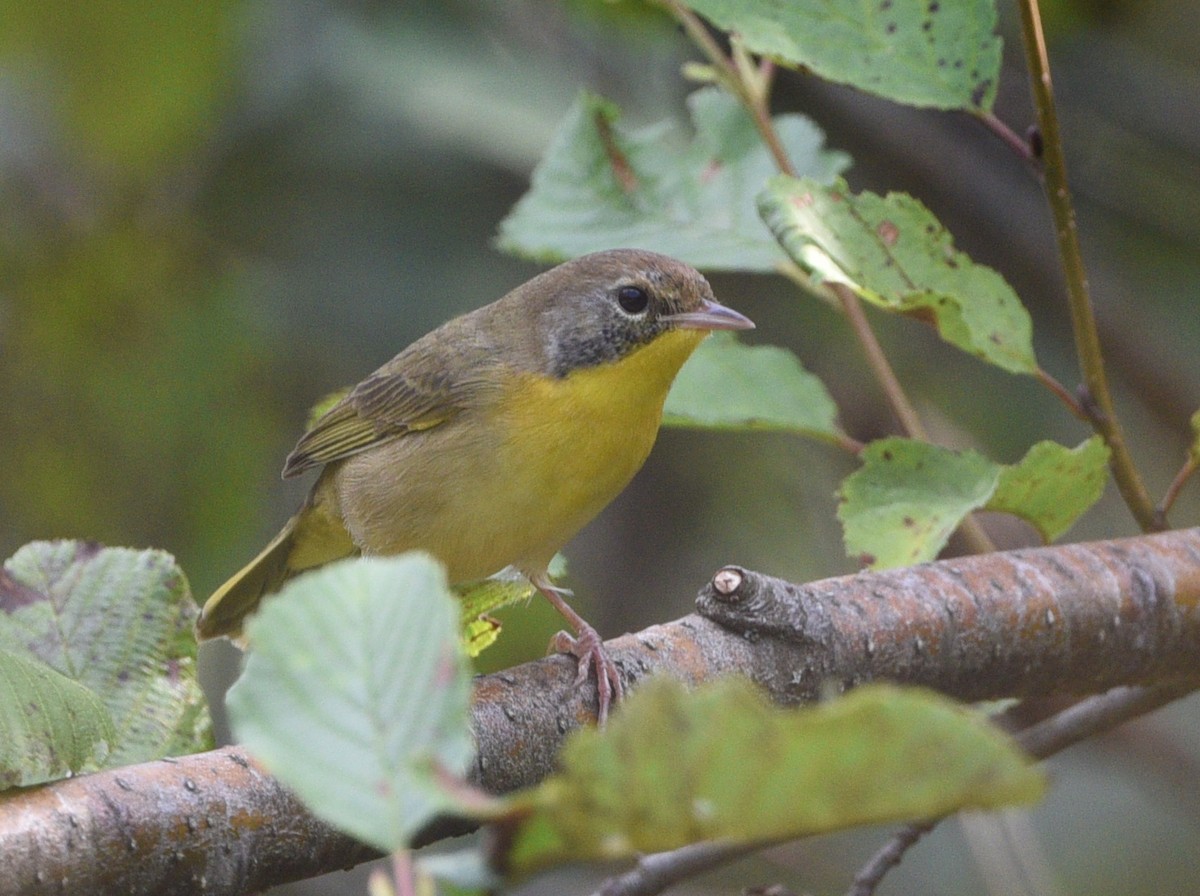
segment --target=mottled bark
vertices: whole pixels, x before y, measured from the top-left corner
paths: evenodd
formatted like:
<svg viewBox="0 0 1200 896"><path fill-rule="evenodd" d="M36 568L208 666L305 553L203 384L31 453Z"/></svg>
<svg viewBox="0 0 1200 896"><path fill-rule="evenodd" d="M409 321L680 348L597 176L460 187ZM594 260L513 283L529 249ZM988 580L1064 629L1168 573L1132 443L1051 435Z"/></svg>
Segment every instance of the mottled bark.
<svg viewBox="0 0 1200 896"><path fill-rule="evenodd" d="M730 566L717 574L699 594L699 614L618 638L606 645L630 690L648 674L662 672L694 684L733 672L752 676L782 704L808 701L829 688L882 678L932 687L961 699L1096 693L1124 685L1158 685L1200 676L1200 528L1125 540L993 554L880 573L865 573L798 586ZM0 893L243 893L357 864L373 853L312 818L290 794L234 746L209 753L145 763L0 795ZM552 771L554 755L568 733L594 714L594 688L574 688L575 662L567 657L551 657L477 680L473 720L480 754L474 775L485 790L502 792L534 783ZM425 832L426 841L464 829L449 820Z"/></svg>

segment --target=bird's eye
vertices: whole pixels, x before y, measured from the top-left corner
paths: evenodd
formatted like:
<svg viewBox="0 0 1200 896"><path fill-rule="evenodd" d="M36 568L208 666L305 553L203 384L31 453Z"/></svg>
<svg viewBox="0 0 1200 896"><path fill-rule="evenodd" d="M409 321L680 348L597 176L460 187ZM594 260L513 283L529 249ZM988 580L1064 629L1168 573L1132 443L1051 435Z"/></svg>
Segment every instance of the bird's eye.
<svg viewBox="0 0 1200 896"><path fill-rule="evenodd" d="M642 288L637 286L623 286L618 290L617 299L620 306L625 312L634 315L643 313L649 305L648 293Z"/></svg>

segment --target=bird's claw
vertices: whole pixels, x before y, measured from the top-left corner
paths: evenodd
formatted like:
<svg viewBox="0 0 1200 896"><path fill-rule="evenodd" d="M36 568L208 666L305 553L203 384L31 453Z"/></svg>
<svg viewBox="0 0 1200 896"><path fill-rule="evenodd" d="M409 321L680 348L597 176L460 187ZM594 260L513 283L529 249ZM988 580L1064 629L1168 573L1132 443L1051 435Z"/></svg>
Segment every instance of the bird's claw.
<svg viewBox="0 0 1200 896"><path fill-rule="evenodd" d="M610 704L622 700L624 693L623 684L617 667L604 650L602 640L594 628L585 625L575 637L561 630L552 638L550 647L553 652L573 655L578 661L575 687L581 687L586 683L590 669L595 669L597 684L596 688L598 701L597 724L603 726L607 719Z"/></svg>

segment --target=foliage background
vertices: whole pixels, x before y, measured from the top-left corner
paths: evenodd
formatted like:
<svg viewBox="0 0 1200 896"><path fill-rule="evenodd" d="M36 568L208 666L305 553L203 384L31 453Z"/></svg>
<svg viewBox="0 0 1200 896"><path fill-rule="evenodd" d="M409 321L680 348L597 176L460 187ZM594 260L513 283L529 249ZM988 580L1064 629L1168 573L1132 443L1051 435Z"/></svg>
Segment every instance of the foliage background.
<svg viewBox="0 0 1200 896"><path fill-rule="evenodd" d="M585 86L618 101L631 123L679 115L687 87L677 73L690 48L667 22L638 3L548 2L287 3L282 0L41 2L0 1L0 545L6 557L31 538L76 537L171 550L201 598L254 553L302 499L307 483L279 482L278 471L316 397L356 380L442 319L492 300L540 269L492 251L490 241L576 91ZM1187 416L1200 404L1200 312L1200 68L1191 4L1180 0L1093 0L1053 6L1051 53L1086 255L1125 423L1153 494L1161 494L1184 454ZM568 551L581 608L602 631L615 634L687 612L693 591L721 562L734 561L798 580L850 571L835 524L833 489L854 464L831 448L786 437L667 432L639 479ZM1077 381L1048 217L1037 186L1018 161L973 121L903 108L808 78L787 76L776 93L779 107L809 113L856 162L848 177L854 189L906 189L924 200L974 258L1002 270L1031 311L1042 365L1066 383ZM1196 709L1185 705L1055 763L1058 787L1033 822L1064 893L1192 892L1200 817L1194 805ZM1029 381L974 364L912 325L875 315L876 326L940 440L1013 462L1038 437L1074 444L1087 433ZM759 322L754 340L790 346L836 393L848 431L862 439L889 431L887 416L839 317L773 278L714 277L717 295ZM804 843L735 880L783 880L819 891L836 885L875 840L865 835ZM889 886L984 892L984 873L956 827L913 853ZM1001 3L1007 63L996 112L1019 130L1032 119L1011 9ZM487 659L493 666L531 657L557 627L552 612L535 601ZM1111 495L1070 533L1073 539L1134 533L1133 523ZM229 678L227 649L205 651L212 687ZM1176 505L1175 524L1195 523L1200 505L1194 488ZM1002 544L1029 543L1030 532L1004 524ZM1190 792L1172 781L1190 768Z"/></svg>

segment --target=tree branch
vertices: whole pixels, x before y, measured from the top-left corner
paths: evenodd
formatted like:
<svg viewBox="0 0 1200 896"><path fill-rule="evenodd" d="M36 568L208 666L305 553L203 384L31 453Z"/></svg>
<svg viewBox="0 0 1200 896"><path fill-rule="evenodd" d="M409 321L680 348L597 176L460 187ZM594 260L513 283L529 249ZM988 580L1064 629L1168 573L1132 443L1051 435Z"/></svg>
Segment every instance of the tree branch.
<svg viewBox="0 0 1200 896"><path fill-rule="evenodd" d="M629 687L652 673L671 674L693 684L738 671L761 683L778 703L813 701L833 683L849 686L876 678L929 686L965 701L1016 696L1098 693L1122 685L1159 685L1195 677L1200 666L1200 528L1129 539L986 555L876 573L863 573L799 586L734 567L724 569L699 593L697 614L615 639L606 645ZM112 892L170 894L238 894L356 864L372 856L369 850L311 818L297 800L234 746L212 752L130 766L0 795L0 853L6 858L0 893ZM479 753L474 777L487 791L502 792L533 784L551 771L554 757L568 732L594 717L595 693L574 687L575 661L565 657L549 657L476 680L473 721ZM424 832L422 843L465 831L465 824L446 821Z"/></svg>

